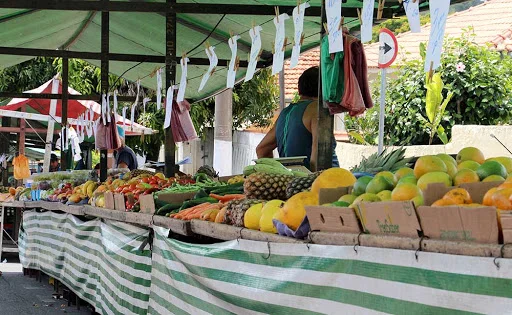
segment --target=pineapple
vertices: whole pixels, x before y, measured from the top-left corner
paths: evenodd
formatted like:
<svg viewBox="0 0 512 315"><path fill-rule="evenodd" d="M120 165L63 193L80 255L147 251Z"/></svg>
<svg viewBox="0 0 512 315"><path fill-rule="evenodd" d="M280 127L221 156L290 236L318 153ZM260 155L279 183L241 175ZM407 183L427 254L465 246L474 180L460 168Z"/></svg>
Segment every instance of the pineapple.
<svg viewBox="0 0 512 315"><path fill-rule="evenodd" d="M254 199L271 200L275 199L284 200L286 199L286 188L288 184L294 177L287 175L270 174L262 173L254 173L247 177L244 183L244 193L248 199Z"/></svg>
<svg viewBox="0 0 512 315"><path fill-rule="evenodd" d="M388 153L386 148L381 154L377 153L373 154L367 158L363 158L360 164L356 167L351 170L352 173L356 172L377 173L383 171L389 171L394 172L400 168L410 166L411 158L405 158L405 149L402 147Z"/></svg>
<svg viewBox="0 0 512 315"><path fill-rule="evenodd" d="M244 217L245 213L251 206L255 204L262 203L262 200L250 199L242 199L240 200L233 200L228 203L226 212L225 217L225 223L239 227L244 227Z"/></svg>
<svg viewBox="0 0 512 315"><path fill-rule="evenodd" d="M137 169L131 171L131 178L137 177L137 176L145 174L153 176L155 173L151 171L147 170Z"/></svg>
<svg viewBox="0 0 512 315"><path fill-rule="evenodd" d="M219 173L215 171L215 169L211 166L207 165L203 165L205 166L201 166L197 171L196 174L206 174L208 177L213 178L217 178L219 177Z"/></svg>
<svg viewBox="0 0 512 315"><path fill-rule="evenodd" d="M286 190L286 198L288 199L297 194L301 192L308 191L309 191L311 186L314 181L320 174L320 172L312 174L311 174L306 177L297 177L291 180L288 184Z"/></svg>

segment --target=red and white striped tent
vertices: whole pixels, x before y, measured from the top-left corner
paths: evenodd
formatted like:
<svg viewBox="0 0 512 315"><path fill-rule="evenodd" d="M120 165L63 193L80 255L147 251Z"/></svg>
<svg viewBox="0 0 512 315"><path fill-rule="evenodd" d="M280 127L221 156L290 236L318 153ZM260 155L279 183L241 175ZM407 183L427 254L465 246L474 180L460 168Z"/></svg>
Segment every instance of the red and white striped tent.
<svg viewBox="0 0 512 315"><path fill-rule="evenodd" d="M40 121L44 123L54 119L61 124L62 110L62 104L61 100L40 99L28 98L14 98L6 105L0 107L0 117L10 117L21 118ZM86 100L68 100L68 124L76 127L76 121L79 116L85 113L88 108L94 110L94 119L97 119L101 114L101 105L97 102ZM62 81L57 77L50 80L37 88L23 93L38 94L62 94ZM130 136L145 134L153 134L152 130L130 120L126 118L125 123L125 135ZM55 115L50 116L51 101L56 102ZM80 93L68 86L68 93L71 95L80 95ZM122 125L122 115L116 114L117 124ZM25 104L25 108L22 113L18 110L22 109Z"/></svg>

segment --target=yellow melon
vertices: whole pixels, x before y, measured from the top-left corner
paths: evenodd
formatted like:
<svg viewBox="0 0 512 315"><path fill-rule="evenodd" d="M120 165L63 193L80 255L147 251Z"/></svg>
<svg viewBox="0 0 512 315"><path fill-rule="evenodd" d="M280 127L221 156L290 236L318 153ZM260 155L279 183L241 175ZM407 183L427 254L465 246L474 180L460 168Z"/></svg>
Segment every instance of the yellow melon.
<svg viewBox="0 0 512 315"><path fill-rule="evenodd" d="M311 188L311 192L318 194L319 190L323 188L331 188L346 187L353 186L356 181L355 176L349 171L345 169L341 168L332 168L324 171L317 177L313 183Z"/></svg>
<svg viewBox="0 0 512 315"><path fill-rule="evenodd" d="M302 192L295 195L285 202L281 210L281 221L293 230L297 230L306 215L305 206L311 206L319 204L318 193L312 192Z"/></svg>

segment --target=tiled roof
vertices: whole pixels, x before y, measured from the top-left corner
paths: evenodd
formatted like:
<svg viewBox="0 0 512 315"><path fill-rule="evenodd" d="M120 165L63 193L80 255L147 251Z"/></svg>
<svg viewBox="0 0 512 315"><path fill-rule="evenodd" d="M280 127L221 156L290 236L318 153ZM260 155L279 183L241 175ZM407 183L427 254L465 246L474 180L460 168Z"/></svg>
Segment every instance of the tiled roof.
<svg viewBox="0 0 512 315"><path fill-rule="evenodd" d="M290 70L290 60L286 60L284 68L285 68L285 98L287 101L293 99L297 90L298 80L304 71L312 67L319 65L319 60L320 50L318 47L302 53L300 57L298 65L294 68Z"/></svg>
<svg viewBox="0 0 512 315"><path fill-rule="evenodd" d="M512 24L511 24L508 29L503 32L503 33L496 36L491 42L492 45L495 50L503 52L503 51L508 53L511 54L512 52Z"/></svg>
<svg viewBox="0 0 512 315"><path fill-rule="evenodd" d="M476 36L475 42L480 45L486 45L495 39L497 34L505 27L511 25L512 17L512 0L487 0L486 2L463 11L452 14L447 19L445 37L459 37L467 27L473 27ZM428 43L430 32L430 24L422 26L421 33L414 33L408 32L397 35L399 50L398 56L395 64L398 64L406 58L408 60L420 58L419 49L420 42ZM379 43L375 43L365 46L365 51L369 68L376 68L378 64Z"/></svg>

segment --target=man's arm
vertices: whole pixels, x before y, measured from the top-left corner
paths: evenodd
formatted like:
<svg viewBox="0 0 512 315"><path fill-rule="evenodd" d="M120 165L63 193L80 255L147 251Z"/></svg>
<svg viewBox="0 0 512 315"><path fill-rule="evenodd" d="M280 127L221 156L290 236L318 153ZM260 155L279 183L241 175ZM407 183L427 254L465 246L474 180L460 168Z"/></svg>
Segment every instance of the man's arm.
<svg viewBox="0 0 512 315"><path fill-rule="evenodd" d="M131 159L131 155L125 152L121 152L123 153L117 153L121 155L119 155L117 168L129 168L130 161Z"/></svg>
<svg viewBox="0 0 512 315"><path fill-rule="evenodd" d="M312 146L310 162L310 169L313 173L317 171L316 166L318 154L318 149L317 151L318 145L318 129L317 131L318 123L318 118L316 117L312 117L310 127L311 125L312 142Z"/></svg>
<svg viewBox="0 0 512 315"><path fill-rule="evenodd" d="M272 128L266 135L258 145L256 149L257 157L260 158L273 158L273 151L277 146L276 134L275 125Z"/></svg>
<svg viewBox="0 0 512 315"><path fill-rule="evenodd" d="M316 165L318 158L318 153L317 149L318 145L318 103L319 102L315 101L309 104L305 114L303 118L303 122L307 129L311 132L312 136L312 144L310 162L310 170L315 173L316 169Z"/></svg>

